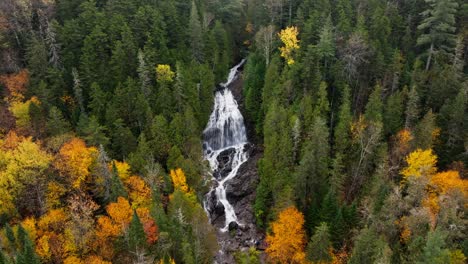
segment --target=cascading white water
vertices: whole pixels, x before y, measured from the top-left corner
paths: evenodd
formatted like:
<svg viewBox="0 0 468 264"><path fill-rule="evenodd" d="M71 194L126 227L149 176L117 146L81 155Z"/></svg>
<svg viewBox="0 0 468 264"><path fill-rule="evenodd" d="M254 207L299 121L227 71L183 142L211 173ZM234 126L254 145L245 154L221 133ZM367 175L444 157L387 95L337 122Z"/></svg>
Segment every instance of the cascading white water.
<svg viewBox="0 0 468 264"><path fill-rule="evenodd" d="M238 220L234 209L227 199L225 186L225 183L235 177L240 167L248 159L248 155L243 148L247 142L246 130L243 117L239 109L236 101L233 95L229 89L229 85L238 77L238 68L242 66L245 61L243 59L240 63L231 69L226 83L219 84L223 87L216 92L214 108L204 133L205 159L209 161L210 166L213 173L219 170L218 156L223 152L229 149L233 149L228 156L231 162L231 170L224 178L220 179L212 178L218 183L216 187L209 192L215 191L217 202L224 206L225 218L225 225L222 231L227 231L230 223L235 221L238 225L242 225Z"/></svg>

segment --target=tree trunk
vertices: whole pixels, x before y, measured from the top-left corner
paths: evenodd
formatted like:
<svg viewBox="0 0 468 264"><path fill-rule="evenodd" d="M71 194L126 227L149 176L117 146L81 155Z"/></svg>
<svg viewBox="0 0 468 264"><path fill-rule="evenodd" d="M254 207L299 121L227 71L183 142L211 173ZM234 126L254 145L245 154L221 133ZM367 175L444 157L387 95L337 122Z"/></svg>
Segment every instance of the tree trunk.
<svg viewBox="0 0 468 264"><path fill-rule="evenodd" d="M432 57L434 46L433 42L432 41L430 48L428 58L426 63L426 67L425 70L428 71L429 69Z"/></svg>

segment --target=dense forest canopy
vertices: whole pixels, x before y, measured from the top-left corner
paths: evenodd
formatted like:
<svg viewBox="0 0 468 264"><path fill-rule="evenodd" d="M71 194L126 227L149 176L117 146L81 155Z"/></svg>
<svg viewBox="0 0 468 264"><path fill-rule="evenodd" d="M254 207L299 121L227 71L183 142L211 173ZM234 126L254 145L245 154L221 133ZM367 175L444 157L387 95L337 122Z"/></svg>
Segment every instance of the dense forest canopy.
<svg viewBox="0 0 468 264"><path fill-rule="evenodd" d="M243 70L242 111L251 128L251 141L261 149L262 156L258 163L259 180L254 203L255 224L265 232L265 246L232 252L239 263L465 263L468 252L467 227L468 163L468 4L462 0L56 0L1 0L0 5L0 236L0 263L211 263L219 248L216 233L203 208L203 197L210 187L207 178L209 167L202 154L202 133L212 110L213 95L217 84L225 80L230 67L243 58L248 59Z"/></svg>

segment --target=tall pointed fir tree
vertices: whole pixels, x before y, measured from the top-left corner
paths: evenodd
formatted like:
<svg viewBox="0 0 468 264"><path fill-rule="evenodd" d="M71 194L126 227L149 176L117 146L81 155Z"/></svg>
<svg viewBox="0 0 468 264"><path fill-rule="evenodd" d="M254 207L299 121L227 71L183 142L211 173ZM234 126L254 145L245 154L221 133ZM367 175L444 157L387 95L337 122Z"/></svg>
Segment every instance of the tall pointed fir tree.
<svg viewBox="0 0 468 264"><path fill-rule="evenodd" d="M190 43L194 59L199 62L203 62L204 56L203 51L204 47L203 42L203 31L200 18L197 7L195 1L192 1L191 11L190 14L189 25Z"/></svg>
<svg viewBox="0 0 468 264"><path fill-rule="evenodd" d="M429 8L420 14L425 17L422 22L417 28L423 33L417 38L417 44L420 46L428 47L428 51L425 69L429 70L434 53L439 51L443 51L451 53L456 44L456 35L454 34L456 29L455 24L455 14L457 13L458 5L457 0L425 0Z"/></svg>

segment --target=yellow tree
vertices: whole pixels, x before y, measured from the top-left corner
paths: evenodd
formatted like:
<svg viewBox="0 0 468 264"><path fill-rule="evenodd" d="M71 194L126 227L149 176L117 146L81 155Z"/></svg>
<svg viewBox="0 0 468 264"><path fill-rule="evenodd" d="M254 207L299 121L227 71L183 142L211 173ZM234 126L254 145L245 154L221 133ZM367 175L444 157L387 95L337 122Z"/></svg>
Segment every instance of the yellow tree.
<svg viewBox="0 0 468 264"><path fill-rule="evenodd" d="M138 176L130 176L125 182L131 203L134 208L142 206L150 206L151 202L151 190L142 178Z"/></svg>
<svg viewBox="0 0 468 264"><path fill-rule="evenodd" d="M133 215L133 211L128 200L122 197L118 197L117 202L109 204L106 208L106 210L109 216L102 216L98 218L97 222L96 235L94 243L94 248L98 249L99 255L107 259L111 259L114 254L114 248L113 243L116 238L123 233L130 223L131 219Z"/></svg>
<svg viewBox="0 0 468 264"><path fill-rule="evenodd" d="M13 101L10 106L10 110L11 112L14 116L16 120L16 125L19 130L20 131L24 133L28 132L30 128L31 122L31 118L29 112L29 111L31 104L35 104L39 106L40 102L36 97L32 97L32 98L24 102L20 101Z"/></svg>
<svg viewBox="0 0 468 264"><path fill-rule="evenodd" d="M112 171L112 168L114 164L118 174L118 175L121 179L123 181L127 180L130 176L131 172L130 171L130 165L124 161L122 162L115 160L113 160L109 165L109 170Z"/></svg>
<svg viewBox="0 0 468 264"><path fill-rule="evenodd" d="M290 27L288 27L282 30L278 33L278 35L285 46L281 47L280 48L281 56L286 59L287 64L291 65L295 62L293 58L293 52L301 47L299 45L299 40L297 39L298 33L298 28L294 26Z"/></svg>
<svg viewBox="0 0 468 264"><path fill-rule="evenodd" d="M62 176L66 176L70 177L71 182L74 188L80 188L81 186L87 179L90 174L90 169L91 165L95 162L97 154L96 148L92 147L88 148L83 140L77 138L73 138L68 142L63 145L59 152L58 160L56 161L55 166L59 171Z"/></svg>
<svg viewBox="0 0 468 264"><path fill-rule="evenodd" d="M12 213L15 209L14 201L24 188L25 184L36 184L49 166L52 157L46 152L41 149L39 145L33 142L31 138L27 138L14 145L14 149L8 150L0 149L0 213Z"/></svg>
<svg viewBox="0 0 468 264"><path fill-rule="evenodd" d="M272 223L272 234L267 235L266 240L268 244L266 251L269 257L273 263L305 263L305 254L304 250L305 244L305 232L303 227L304 223L304 217L302 213L298 211L295 207L291 206L280 212L277 220Z"/></svg>
<svg viewBox="0 0 468 264"><path fill-rule="evenodd" d="M437 157L433 153L431 149L425 150L417 149L417 150L409 154L406 159L407 165L401 172L405 179L407 179L410 177L416 177L433 175L437 171L436 167Z"/></svg>
<svg viewBox="0 0 468 264"><path fill-rule="evenodd" d="M157 81L161 83L168 83L172 82L175 76L175 74L171 69L170 65L163 64L159 64L156 68Z"/></svg>
<svg viewBox="0 0 468 264"><path fill-rule="evenodd" d="M186 182L186 178L184 172L183 173L182 169L178 168L178 169L170 171L170 175L173 183L174 189L176 189L180 190L185 193L187 193L190 191L189 188L188 184Z"/></svg>

